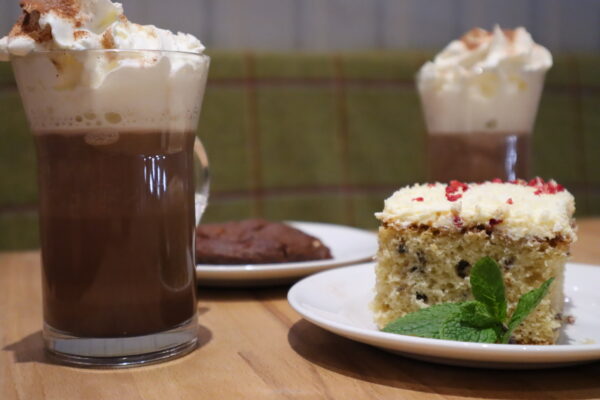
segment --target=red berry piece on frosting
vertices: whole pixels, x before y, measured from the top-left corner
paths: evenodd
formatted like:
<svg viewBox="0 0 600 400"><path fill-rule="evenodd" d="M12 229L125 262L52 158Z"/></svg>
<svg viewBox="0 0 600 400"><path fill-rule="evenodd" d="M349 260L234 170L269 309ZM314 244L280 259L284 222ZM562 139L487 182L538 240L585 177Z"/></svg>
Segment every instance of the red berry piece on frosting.
<svg viewBox="0 0 600 400"><path fill-rule="evenodd" d="M529 181L528 186L535 188L534 195L549 194L555 194L564 191L564 187L552 180L546 182L541 178L537 177Z"/></svg>
<svg viewBox="0 0 600 400"><path fill-rule="evenodd" d="M445 192L447 200L452 202L456 201L462 197L462 194L468 190L468 185L460 181L452 180L446 187Z"/></svg>

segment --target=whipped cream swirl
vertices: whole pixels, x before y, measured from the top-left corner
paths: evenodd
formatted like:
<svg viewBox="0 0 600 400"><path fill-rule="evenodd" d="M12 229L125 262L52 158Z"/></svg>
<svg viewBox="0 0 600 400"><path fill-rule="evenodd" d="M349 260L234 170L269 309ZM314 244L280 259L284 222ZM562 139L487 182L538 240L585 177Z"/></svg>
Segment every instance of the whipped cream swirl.
<svg viewBox="0 0 600 400"><path fill-rule="evenodd" d="M180 32L176 34L168 30L160 29L152 25L141 25L130 22L124 15L122 5L108 0L70 0L57 2L29 0L22 2L23 15L7 36L0 39L0 61L8 61L10 55L23 56L33 51L104 49L116 49L167 50L200 53L205 49L202 43L192 35Z"/></svg>
<svg viewBox="0 0 600 400"><path fill-rule="evenodd" d="M202 55L204 47L199 40L190 34L176 33L149 25L141 25L130 22L124 15L122 5L108 0L22 0L23 14L7 36L0 40L0 60L11 61L30 124L35 134L46 132L78 132L91 129L124 129L141 131L155 129L170 131L195 130L200 108L197 99L202 95L208 71L209 58Z"/></svg>

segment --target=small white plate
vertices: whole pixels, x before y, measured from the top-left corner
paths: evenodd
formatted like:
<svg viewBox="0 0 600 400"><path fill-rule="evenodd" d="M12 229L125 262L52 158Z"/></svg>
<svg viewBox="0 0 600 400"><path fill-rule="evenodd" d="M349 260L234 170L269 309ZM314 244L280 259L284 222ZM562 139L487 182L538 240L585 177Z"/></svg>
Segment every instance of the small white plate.
<svg viewBox="0 0 600 400"><path fill-rule="evenodd" d="M302 222L285 222L288 224L304 232L321 240L331 251L333 259L287 263L236 265L212 265L202 264L196 265L196 275L200 286L258 286L282 284L291 282L297 279L325 269L368 261L372 259L377 250L377 238L375 233L368 231L345 226L324 223Z"/></svg>
<svg viewBox="0 0 600 400"><path fill-rule="evenodd" d="M493 368L514 369L549 368L600 360L600 266L570 263L566 266L565 287L565 315L573 315L575 323L564 326L558 345L517 345L472 343L415 337L382 332L377 329L369 306L374 294L374 262L319 273L297 282L288 292L288 300L292 307L306 319L327 330L348 338L412 358L452 365Z"/></svg>

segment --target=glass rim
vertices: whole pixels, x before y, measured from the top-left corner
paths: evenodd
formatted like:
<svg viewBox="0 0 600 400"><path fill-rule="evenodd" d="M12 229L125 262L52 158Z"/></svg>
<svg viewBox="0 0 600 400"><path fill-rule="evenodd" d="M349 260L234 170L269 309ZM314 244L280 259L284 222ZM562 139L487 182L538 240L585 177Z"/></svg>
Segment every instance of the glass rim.
<svg viewBox="0 0 600 400"><path fill-rule="evenodd" d="M97 53L139 53L162 54L177 54L189 56L196 56L202 58L211 59L207 54L188 51L155 49L59 49L43 50L33 49L26 54L22 55L9 54L10 58L26 57L30 55L43 55L71 53L74 54Z"/></svg>

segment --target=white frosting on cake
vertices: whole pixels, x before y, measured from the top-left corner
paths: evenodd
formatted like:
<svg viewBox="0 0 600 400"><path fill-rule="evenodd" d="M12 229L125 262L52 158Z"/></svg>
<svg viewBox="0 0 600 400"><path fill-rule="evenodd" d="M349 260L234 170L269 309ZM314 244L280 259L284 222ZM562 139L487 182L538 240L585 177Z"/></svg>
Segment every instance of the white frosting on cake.
<svg viewBox="0 0 600 400"><path fill-rule="evenodd" d="M550 239L558 237L571 241L575 240L576 236L572 217L575 209L574 198L568 191L551 181L543 185L531 186L523 184L485 182L481 184L469 184L466 191L459 190L448 195L456 201L448 200L447 184L418 184L400 189L386 200L383 212L377 213L376 217L386 225L399 229L421 225L452 231L481 226L515 239L525 238ZM551 189L549 194L545 187Z"/></svg>
<svg viewBox="0 0 600 400"><path fill-rule="evenodd" d="M125 19L121 4L105 0L69 0L59 1L27 0L22 2L24 15L8 35L0 40L0 60L11 60L31 127L35 133L114 129L168 131L195 130L200 108L199 102L207 75L209 59L201 54L205 47L192 35L172 32L149 25L138 25ZM130 52L126 50L150 50L146 52Z"/></svg>
<svg viewBox="0 0 600 400"><path fill-rule="evenodd" d="M425 115L427 127L430 134L478 132L526 133L532 130L543 85L545 73L552 65L552 56L547 49L535 43L529 33L521 27L511 31L503 31L497 25L491 33L481 29L474 29L458 40L453 41L431 61L424 64L417 75L417 85Z"/></svg>

